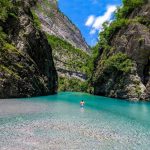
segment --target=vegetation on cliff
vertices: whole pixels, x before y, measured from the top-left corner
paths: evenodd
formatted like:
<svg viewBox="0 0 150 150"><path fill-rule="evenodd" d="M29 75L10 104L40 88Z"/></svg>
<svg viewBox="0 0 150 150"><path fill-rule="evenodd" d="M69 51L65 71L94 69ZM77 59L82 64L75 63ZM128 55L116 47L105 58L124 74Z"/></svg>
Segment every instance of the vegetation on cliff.
<svg viewBox="0 0 150 150"><path fill-rule="evenodd" d="M120 52L116 54L111 56L107 59L103 61L103 67L106 69L111 70L115 70L116 68L116 71L121 71L127 73L131 71L131 69L133 66L131 59L129 59L127 55Z"/></svg>
<svg viewBox="0 0 150 150"><path fill-rule="evenodd" d="M103 58L108 60L106 61L105 62L113 65L113 63L114 62L114 67L117 63L115 61L112 62L110 61L112 58L112 57L110 58L108 59L108 58L106 55L110 52L111 54L111 52L116 49L113 47L112 46L110 42L114 35L122 28L129 25L129 24L137 22L144 22L144 17L135 17L134 19L132 18L129 19L128 17L134 9L140 7L145 3L146 3L146 0L123 0L123 6L119 8L115 14L115 19L110 25L109 22L105 22L103 25L103 31L100 33L99 38L100 39L97 45L94 48L95 58L96 60L99 54L99 49L103 49ZM126 61L126 66L132 67L131 66L131 59L129 63L129 57L127 63ZM124 64L120 70L127 72L129 72L125 69L124 68ZM121 54L116 54L113 57L114 59L116 56L116 58ZM125 56L121 56L124 58L125 57L128 57L124 55L126 54L122 54ZM110 62L112 63L109 63Z"/></svg>
<svg viewBox="0 0 150 150"><path fill-rule="evenodd" d="M8 57L9 53L13 53L17 55L19 55L20 54L16 48L11 44L13 43L9 43L8 36L3 30L3 28L4 27L0 26L0 70L1 74L0 77L1 83L4 79L2 78L2 74L5 74L7 76L11 76L17 79L19 79L19 77L17 73L15 71L13 67L14 66L8 66L10 65L8 61L6 61ZM0 23L2 24L7 20L8 16L15 16L14 13L13 8L14 10L14 6L13 3L9 0L5 0L7 1L0 0Z"/></svg>
<svg viewBox="0 0 150 150"><path fill-rule="evenodd" d="M79 91L85 92L90 91L89 83L88 81L91 76L93 70L93 66L92 57L87 53L82 50L76 48L72 45L66 41L59 38L53 35L48 35L47 33L47 37L49 42L52 47L53 51L53 54L55 65L58 70L61 69L61 72L59 73L58 88L59 91ZM82 77L78 77L80 76L77 74L81 74Z"/></svg>
<svg viewBox="0 0 150 150"><path fill-rule="evenodd" d="M33 9L31 10L33 17L33 21L36 28L37 26L37 29L41 29L41 23L37 15Z"/></svg>
<svg viewBox="0 0 150 150"><path fill-rule="evenodd" d="M103 25L103 30L100 34L100 41L99 45L105 49L110 49L110 41L114 34L116 34L119 29L120 29L125 26L126 26L131 23L137 21L143 20L144 18L142 20L142 16L141 18L132 19L130 18L129 20L128 16L134 9L142 6L146 1L147 0L123 0L123 5L120 9L119 7L117 11L115 14L115 19L110 25L109 22L105 22Z"/></svg>
<svg viewBox="0 0 150 150"><path fill-rule="evenodd" d="M93 61L90 55L85 51L90 49L82 37L81 33L80 32L77 27L73 24L71 20L60 11L57 5L57 1L49 0L51 1L45 0L43 1L39 1L36 5L32 10L32 14L34 19L34 23L37 28L44 31L46 33L48 41L51 46L53 50L52 52L53 54L54 61L58 74L59 79L58 80L58 91L82 91L86 92L89 91L89 79L91 76L93 69Z"/></svg>
<svg viewBox="0 0 150 150"><path fill-rule="evenodd" d="M65 91L80 92L91 92L92 88L89 86L89 82L87 81L81 81L81 80L77 78L73 78L72 76L72 78L64 77L60 76L58 80L58 85L59 83L58 88L58 90L61 91Z"/></svg>
<svg viewBox="0 0 150 150"><path fill-rule="evenodd" d="M50 43L53 49L53 57L58 60L61 59L63 59L64 63L66 63L66 69L71 70L78 71L76 72L81 72L87 75L87 76L90 75L91 71L91 68L89 66L91 63L90 57L91 58L89 54L80 49L75 48L75 47L66 41L55 36L51 35L47 35L49 43ZM65 56L67 57L65 61ZM61 56L62 58L59 57ZM64 60L63 58L64 56Z"/></svg>
<svg viewBox="0 0 150 150"><path fill-rule="evenodd" d="M55 68L53 62L52 58L50 45L49 45L45 35L39 30L37 30L31 11L31 7L35 4L35 0L29 1L24 2L23 0L17 1L5 0L0 0L0 98L21 97L25 97L42 95L53 94L56 92L57 85L57 76Z"/></svg>
<svg viewBox="0 0 150 150"><path fill-rule="evenodd" d="M7 18L9 14L11 14L10 10L13 8L13 5L11 1L9 0L7 0L3 1L5 0L0 0L0 21L5 21Z"/></svg>
<svg viewBox="0 0 150 150"><path fill-rule="evenodd" d="M42 22L37 13L37 10L47 16L55 22L57 13L61 20L62 19L69 22L68 23L71 27L68 32L75 32L80 39L83 47L85 46L85 50L88 47L82 37L73 23L58 9L55 1L50 1L44 0L42 3L33 1L28 1L25 3L22 1L17 1L13 2L9 0L4 1L0 0L0 22L2 26L0 26L0 41L1 51L0 55L1 59L1 63L0 68L1 72L0 79L4 87L7 82L9 77L11 79L8 85L16 87L14 93L19 96L23 96L25 92L29 96L33 94L31 89L36 85L37 89L40 84L42 92L47 85L45 84L46 80L45 74L42 74L42 78L38 73L42 72L36 65L40 65L41 70L49 66L45 64L40 64L41 59L37 60L36 61L37 57L47 57L39 50L42 46L31 46L36 43L32 42L34 38L38 41L37 45L41 44L40 35L40 30L42 30ZM57 36L47 34L47 39L53 50L53 56L55 63L56 67L59 71L59 84L58 82L59 91L82 91L86 92L90 90L88 81L91 76L93 68L93 61L90 55L81 49L77 48L65 40L57 37ZM29 75L33 76L35 84L34 86L30 85L25 91L19 88L18 92L17 89L21 82L25 82L30 83L29 76L25 77L26 73ZM25 50L19 50L21 49L15 45L22 42L21 40L27 41L27 54ZM30 30L31 32L29 36L28 34L27 24L30 24ZM29 20L24 23L20 21L21 17L25 19L23 21ZM35 33L33 38L28 37ZM51 73L51 77L48 79L54 78ZM21 34L18 33L23 28ZM36 4L36 10L35 7L31 7ZM78 46L81 44L75 42ZM41 82L43 82L44 86L43 88ZM21 39L18 41L17 36ZM36 49L37 53L33 51ZM46 40L45 36L43 41ZM32 6L29 6L31 2ZM2 86L0 89L2 92ZM26 32L24 34L23 30ZM45 90L48 92L48 89ZM28 15L26 16L22 14ZM24 45L24 41L22 44ZM28 66L27 64L31 64ZM38 78L36 75L38 74Z"/></svg>
<svg viewBox="0 0 150 150"><path fill-rule="evenodd" d="M116 97L130 99L147 99L150 97L149 88L149 73L150 68L149 63L149 45L146 43L149 43L149 30L150 26L149 15L150 8L147 0L123 0L123 6L119 8L115 14L115 20L111 23L105 22L103 25L103 31L100 33L99 38L100 39L98 43L94 48L95 54L94 62L95 66L94 73L92 80L94 84L94 93L96 94L108 96L112 97Z"/></svg>

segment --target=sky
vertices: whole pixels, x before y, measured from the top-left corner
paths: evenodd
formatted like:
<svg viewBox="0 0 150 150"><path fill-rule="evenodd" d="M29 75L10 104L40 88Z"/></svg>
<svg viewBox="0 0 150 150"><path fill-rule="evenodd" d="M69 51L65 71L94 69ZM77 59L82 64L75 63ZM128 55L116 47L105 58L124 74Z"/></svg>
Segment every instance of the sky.
<svg viewBox="0 0 150 150"><path fill-rule="evenodd" d="M94 46L96 43L98 39L98 35L101 30L102 32L102 24L106 21L112 21L113 15L118 6L121 6L121 0L58 0L59 7L62 12L67 16L69 17L69 18L80 30L87 43L91 46Z"/></svg>

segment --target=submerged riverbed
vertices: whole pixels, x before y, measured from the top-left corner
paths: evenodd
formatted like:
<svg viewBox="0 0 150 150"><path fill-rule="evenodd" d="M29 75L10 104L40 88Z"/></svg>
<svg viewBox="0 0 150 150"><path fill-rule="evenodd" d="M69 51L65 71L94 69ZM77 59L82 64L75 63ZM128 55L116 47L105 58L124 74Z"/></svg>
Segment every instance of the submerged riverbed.
<svg viewBox="0 0 150 150"><path fill-rule="evenodd" d="M142 102L137 103L119 100L96 96L91 95L83 93L78 93L67 92L63 93L60 93L56 95L50 96L32 98L8 100L0 100L0 150L70 150L75 150L73 149L82 150L113 150L111 149L120 150L134 149L137 150L145 150L149 149L150 145L150 103ZM81 100L85 100L85 108L83 109L80 108L79 103Z"/></svg>

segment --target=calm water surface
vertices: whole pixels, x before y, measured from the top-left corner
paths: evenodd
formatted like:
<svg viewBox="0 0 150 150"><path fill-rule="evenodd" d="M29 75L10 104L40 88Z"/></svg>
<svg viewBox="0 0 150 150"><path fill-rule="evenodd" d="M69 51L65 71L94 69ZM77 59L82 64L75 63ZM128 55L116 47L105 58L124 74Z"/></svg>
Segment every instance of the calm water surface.
<svg viewBox="0 0 150 150"><path fill-rule="evenodd" d="M8 100L0 100L0 150L75 150L142 150L146 150L150 149L150 103L143 102L139 103L124 101L102 97L94 96L88 94L80 93L76 93L66 92L51 96L24 99ZM85 108L80 110L79 103L82 98L85 102Z"/></svg>

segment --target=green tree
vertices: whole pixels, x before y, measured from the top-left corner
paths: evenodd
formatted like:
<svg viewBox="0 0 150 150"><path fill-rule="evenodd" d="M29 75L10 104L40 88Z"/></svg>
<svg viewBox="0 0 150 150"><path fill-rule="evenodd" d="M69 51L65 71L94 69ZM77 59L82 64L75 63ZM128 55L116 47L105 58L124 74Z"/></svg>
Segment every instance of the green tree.
<svg viewBox="0 0 150 150"><path fill-rule="evenodd" d="M4 22L7 18L10 10L13 8L13 5L11 1L9 0L0 0L0 20Z"/></svg>

